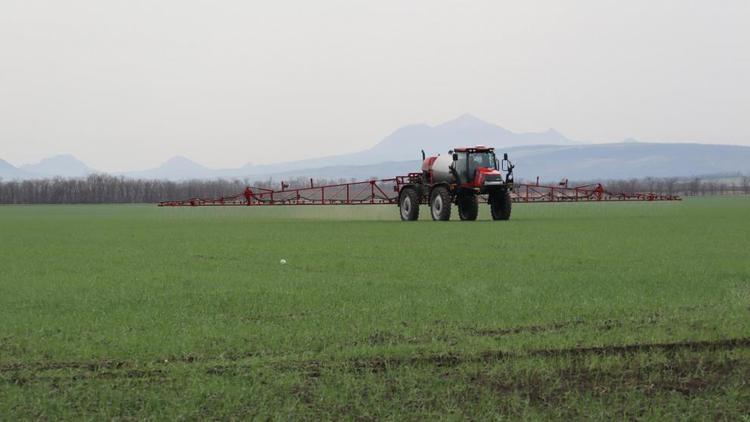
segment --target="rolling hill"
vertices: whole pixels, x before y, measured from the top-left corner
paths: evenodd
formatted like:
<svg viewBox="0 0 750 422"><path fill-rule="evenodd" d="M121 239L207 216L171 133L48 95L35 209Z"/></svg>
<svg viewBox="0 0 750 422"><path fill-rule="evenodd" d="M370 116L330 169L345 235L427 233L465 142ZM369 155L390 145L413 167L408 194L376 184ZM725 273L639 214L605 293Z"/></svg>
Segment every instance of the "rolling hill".
<svg viewBox="0 0 750 422"><path fill-rule="evenodd" d="M4 160L0 159L0 179L4 180L8 180L23 179L31 177L32 175L17 168L11 164Z"/></svg>
<svg viewBox="0 0 750 422"><path fill-rule="evenodd" d="M83 177L96 171L89 167L84 163L73 156L69 154L64 154L43 159L39 163L21 165L19 169L31 174L43 177Z"/></svg>
<svg viewBox="0 0 750 422"><path fill-rule="evenodd" d="M422 124L405 126L398 129L370 148L356 153L265 165L248 165L231 169L212 169L181 156L175 156L158 167L119 174L129 178L177 180L222 178L258 180L272 178L277 180L303 177L360 179L372 177L390 177L418 170L420 166L420 150L424 149L428 154L443 153L456 146L482 144L494 146L501 152L508 152L516 165L516 177L532 180L538 176L545 180L558 180L564 177L574 180L601 180L626 178L684 176L741 172L750 174L750 147L691 143L645 143L629 138L620 143L600 144L586 144L575 141L552 129L542 132L516 133L466 114L434 127ZM92 172L90 167L70 155L62 155L43 160L39 163L18 168L0 159L0 176L5 180L56 176L80 177Z"/></svg>

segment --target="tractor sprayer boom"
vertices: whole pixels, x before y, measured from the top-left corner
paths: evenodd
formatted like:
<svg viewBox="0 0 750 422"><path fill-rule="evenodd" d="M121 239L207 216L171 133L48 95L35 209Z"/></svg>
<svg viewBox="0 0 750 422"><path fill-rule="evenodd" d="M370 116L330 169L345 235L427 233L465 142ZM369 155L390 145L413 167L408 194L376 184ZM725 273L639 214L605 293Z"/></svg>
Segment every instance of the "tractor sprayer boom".
<svg viewBox="0 0 750 422"><path fill-rule="evenodd" d="M492 220L509 220L513 203L588 202L625 201L680 201L680 196L649 193L614 193L607 191L600 183L570 187L566 185L543 185L537 180L536 184L514 183L513 171L515 167L505 152L498 161L494 148L478 145L473 147L461 147L448 151L448 155L427 156L423 149L421 171L386 179L374 179L356 182L322 185L315 186L311 179L310 186L292 187L282 181L280 190L247 186L243 193L215 198L195 198L160 202L158 206L269 206L292 205L397 205L402 220L413 221L419 218L420 205L429 205L432 220L450 220L453 205L457 206L460 220L476 220L480 203L488 203Z"/></svg>

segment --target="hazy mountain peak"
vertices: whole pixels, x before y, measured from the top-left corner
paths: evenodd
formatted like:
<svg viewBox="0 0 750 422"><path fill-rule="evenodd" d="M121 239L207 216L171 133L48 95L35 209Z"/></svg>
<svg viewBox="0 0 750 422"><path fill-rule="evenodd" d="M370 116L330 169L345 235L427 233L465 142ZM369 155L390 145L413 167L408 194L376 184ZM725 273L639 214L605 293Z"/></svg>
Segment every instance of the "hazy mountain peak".
<svg viewBox="0 0 750 422"><path fill-rule="evenodd" d="M83 162L70 154L61 154L43 159L37 163L21 165L20 169L43 176L52 177L50 176L73 177L83 177L95 171L89 167Z"/></svg>
<svg viewBox="0 0 750 422"><path fill-rule="evenodd" d="M198 166L203 167L202 165L186 157L179 155L175 155L167 160L163 163L162 163L160 167L175 166Z"/></svg>
<svg viewBox="0 0 750 422"><path fill-rule="evenodd" d="M459 124L463 125L468 124L474 124L478 123L483 124L488 123L469 113L464 113L453 119L443 123L442 125L446 125Z"/></svg>
<svg viewBox="0 0 750 422"><path fill-rule="evenodd" d="M435 127L437 129L450 129L454 130L479 129L500 130L510 132L503 128L485 121L469 113L465 113L453 119L443 123Z"/></svg>
<svg viewBox="0 0 750 422"><path fill-rule="evenodd" d="M411 124L403 126L392 132L394 133L405 132L416 131L420 131L432 129L432 127L428 125L423 123L418 123L420 124Z"/></svg>
<svg viewBox="0 0 750 422"><path fill-rule="evenodd" d="M69 154L60 154L54 155L43 159L39 162L56 161L63 160L78 161L76 157L71 154L67 153Z"/></svg>
<svg viewBox="0 0 750 422"><path fill-rule="evenodd" d="M392 133L368 151L366 161L374 162L381 161L406 160L418 156L421 149L430 154L437 153L445 153L449 150L458 146L483 144L501 148L513 146L544 145L568 145L576 143L552 128L545 132L529 133L515 133L499 126L485 121L469 113L465 113L453 119L433 127L424 124L403 126ZM365 157L359 154L357 158L361 160Z"/></svg>
<svg viewBox="0 0 750 422"><path fill-rule="evenodd" d="M0 158L0 179L10 179L10 180L27 178L31 175L17 168L8 162Z"/></svg>
<svg viewBox="0 0 750 422"><path fill-rule="evenodd" d="M2 159L0 159L0 169L15 169L17 168L8 162Z"/></svg>
<svg viewBox="0 0 750 422"><path fill-rule="evenodd" d="M125 175L133 178L154 179L182 180L212 178L216 177L217 172L181 155L177 155L170 158L157 167L141 171L131 172L124 173Z"/></svg>
<svg viewBox="0 0 750 422"><path fill-rule="evenodd" d="M49 157L45 158L41 160L37 163L29 164L24 165L26 166L30 166L43 164L54 163L79 163L84 164L71 154L59 154Z"/></svg>

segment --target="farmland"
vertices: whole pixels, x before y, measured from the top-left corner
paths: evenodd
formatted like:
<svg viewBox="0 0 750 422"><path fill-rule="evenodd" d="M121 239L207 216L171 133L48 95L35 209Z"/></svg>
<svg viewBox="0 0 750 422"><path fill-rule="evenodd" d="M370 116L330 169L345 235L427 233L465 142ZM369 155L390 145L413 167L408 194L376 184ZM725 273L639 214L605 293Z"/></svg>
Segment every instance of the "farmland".
<svg viewBox="0 0 750 422"><path fill-rule="evenodd" d="M359 417L366 419L477 418L646 417L741 418L750 412L750 200L738 199L691 199L678 203L635 203L516 205L511 222L490 222L484 206L478 222L431 222L425 208L418 223L400 223L396 207L158 208L154 206L9 206L0 208L0 419L29 418L317 418Z"/></svg>

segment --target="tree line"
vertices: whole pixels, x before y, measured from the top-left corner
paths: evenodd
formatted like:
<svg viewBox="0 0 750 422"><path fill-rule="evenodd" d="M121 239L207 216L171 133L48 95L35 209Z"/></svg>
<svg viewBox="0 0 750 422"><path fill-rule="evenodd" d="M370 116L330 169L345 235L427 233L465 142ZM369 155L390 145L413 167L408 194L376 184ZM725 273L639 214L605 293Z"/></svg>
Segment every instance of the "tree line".
<svg viewBox="0 0 750 422"><path fill-rule="evenodd" d="M84 178L60 178L14 181L0 181L0 204L81 204L104 203L154 203L162 201L195 198L214 198L242 193L246 186L252 186L279 189L282 182L269 179L261 181L239 180L191 180L178 182L162 180L137 180L103 174L94 174ZM750 176L737 174L723 177L661 178L648 177L623 180L609 180L602 183L609 192L652 192L662 194L692 196L715 195L750 195ZM302 177L286 181L286 185L292 188L311 185L310 179ZM311 182L317 186L325 184L349 182L354 179L317 179ZM569 182L569 187L592 182Z"/></svg>
<svg viewBox="0 0 750 422"><path fill-rule="evenodd" d="M602 183L606 190L613 192L651 192L660 194L689 196L726 195L750 195L750 176L738 174L732 175L682 178L674 177L655 178L657 177L634 178L625 180L608 180Z"/></svg>
<svg viewBox="0 0 750 422"><path fill-rule="evenodd" d="M154 203L169 200L178 200L192 198L214 198L242 193L246 186L280 189L282 183L270 179L252 182L248 179L218 180L190 180L177 182L164 180L138 180L104 174L92 174L85 178L53 178L16 181L0 181L0 204L82 204L105 203ZM310 178L297 178L285 182L285 186L294 187L309 186ZM352 181L348 179L317 179L312 182L317 186L324 184Z"/></svg>

